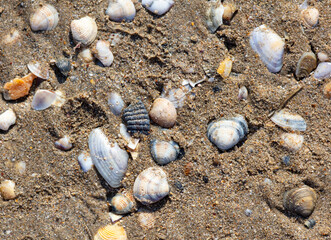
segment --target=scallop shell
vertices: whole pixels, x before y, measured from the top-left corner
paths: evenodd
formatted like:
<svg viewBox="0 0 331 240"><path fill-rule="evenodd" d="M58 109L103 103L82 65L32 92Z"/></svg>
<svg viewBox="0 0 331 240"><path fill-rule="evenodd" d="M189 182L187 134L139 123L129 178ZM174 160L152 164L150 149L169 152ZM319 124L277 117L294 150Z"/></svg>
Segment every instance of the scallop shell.
<svg viewBox="0 0 331 240"><path fill-rule="evenodd" d="M145 205L154 203L166 197L169 193L169 186L167 180L167 175L161 168L157 167L150 167L139 174L135 181L133 189L133 193L135 198L143 204Z"/></svg>
<svg viewBox="0 0 331 240"><path fill-rule="evenodd" d="M164 14L169 11L172 6L174 5L174 1L172 0L141 0L141 2L143 6L144 7L151 12L159 16Z"/></svg>
<svg viewBox="0 0 331 240"><path fill-rule="evenodd" d="M93 166L93 162L91 158L89 153L85 151L84 151L80 153L78 157L78 161L80 166L84 173L85 172L86 172L90 170Z"/></svg>
<svg viewBox="0 0 331 240"><path fill-rule="evenodd" d="M121 114L122 110L125 105L124 101L123 101L121 96L117 92L113 92L109 94L108 100L108 104L112 113L117 116L119 116Z"/></svg>
<svg viewBox="0 0 331 240"><path fill-rule="evenodd" d="M128 132L132 133L139 132L148 135L150 130L150 121L148 113L143 103L140 100L136 103L131 104L124 110L123 115L124 120L126 123Z"/></svg>
<svg viewBox="0 0 331 240"><path fill-rule="evenodd" d="M116 188L121 185L121 181L124 176L127 169L128 163L128 153L120 148L116 142L109 142L106 136L100 128L95 128L91 133L89 137L89 144L90 154L94 164L98 171L103 177L111 187Z"/></svg>
<svg viewBox="0 0 331 240"><path fill-rule="evenodd" d="M118 22L120 22L124 20L128 22L133 20L136 14L135 6L134 5L131 0L110 0L109 3L106 13L110 18L110 20Z"/></svg>
<svg viewBox="0 0 331 240"><path fill-rule="evenodd" d="M289 211L297 214L301 216L306 217L310 216L314 209L317 201L317 195L314 189L311 188L307 186L303 186L303 187L298 188L287 191L284 195L283 202L285 209Z"/></svg>
<svg viewBox="0 0 331 240"><path fill-rule="evenodd" d="M30 24L32 31L42 31L53 30L57 25L59 20L57 11L52 5L46 4L40 8L35 11L32 15L30 19Z"/></svg>
<svg viewBox="0 0 331 240"><path fill-rule="evenodd" d="M121 226L117 224L114 225L110 224L106 226L99 229L95 235L94 238L94 240L127 240L127 237L125 229Z"/></svg>
<svg viewBox="0 0 331 240"><path fill-rule="evenodd" d="M95 56L103 65L107 67L110 66L113 62L114 58L112 53L110 49L110 42L102 40L98 40L100 41L97 41L96 46L94 52Z"/></svg>
<svg viewBox="0 0 331 240"><path fill-rule="evenodd" d="M213 33L223 24L223 18L224 8L220 0L213 0L209 2L211 4L206 13L207 19L206 21L208 29Z"/></svg>
<svg viewBox="0 0 331 240"><path fill-rule="evenodd" d="M319 79L317 80L322 80L326 79L331 78L331 62L321 62L317 67L314 73L314 78Z"/></svg>
<svg viewBox="0 0 331 240"><path fill-rule="evenodd" d="M319 17L319 13L318 9L317 9L313 7L308 7L308 8L301 11L301 17L306 26L311 27L315 27L318 23Z"/></svg>
<svg viewBox="0 0 331 240"><path fill-rule="evenodd" d="M296 73L295 73L297 78L303 78L309 76L310 72L311 72L316 68L317 64L317 60L316 55L312 52L307 52L303 54L299 60L296 69Z"/></svg>
<svg viewBox="0 0 331 240"><path fill-rule="evenodd" d="M49 69L47 64L36 61L33 60L27 64L27 66L31 73L40 78L43 79L47 80L49 77Z"/></svg>
<svg viewBox="0 0 331 240"><path fill-rule="evenodd" d="M250 35L250 44L252 48L259 56L261 60L267 67L270 72L275 73L279 72L282 67L283 63L283 56L285 43L280 36L271 29L265 25L261 25L253 30L253 31Z"/></svg>
<svg viewBox="0 0 331 240"><path fill-rule="evenodd" d="M281 144L285 147L293 151L298 151L302 146L304 141L304 137L301 135L296 134L292 133L284 133L280 136L281 140Z"/></svg>
<svg viewBox="0 0 331 240"><path fill-rule="evenodd" d="M83 46L87 46L91 44L95 39L97 35L97 31L98 29L95 20L88 16L86 16L82 18L77 20L73 20L71 23L71 30L73 38L75 42L83 44Z"/></svg>
<svg viewBox="0 0 331 240"><path fill-rule="evenodd" d="M31 105L34 110L42 110L46 109L51 106L54 101L56 100L57 96L57 95L55 92L47 90L46 90L41 89L37 90L33 98Z"/></svg>
<svg viewBox="0 0 331 240"><path fill-rule="evenodd" d="M160 165L164 165L176 160L178 158L180 151L179 146L176 142L172 141L169 142L165 141L164 141L155 140L151 141L151 154L156 163Z"/></svg>
<svg viewBox="0 0 331 240"><path fill-rule="evenodd" d="M130 212L134 209L135 205L135 201L133 197L130 193L126 193L124 192L122 193L118 193L111 199L110 206L112 207L112 211L116 214L126 214Z"/></svg>
<svg viewBox="0 0 331 240"><path fill-rule="evenodd" d="M288 128L292 130L303 131L307 130L306 129L306 123L305 121L300 115L291 113L285 110L281 110L281 111L276 112L271 118L272 121L277 125L281 127L286 129Z"/></svg>
<svg viewBox="0 0 331 240"><path fill-rule="evenodd" d="M10 127L16 123L16 116L15 112L11 109L9 109L7 110L1 114L0 115L0 130L5 131L7 131Z"/></svg>
<svg viewBox="0 0 331 240"><path fill-rule="evenodd" d="M243 116L239 115L231 118L224 118L219 121L210 123L207 129L207 135L209 140L214 144L221 150L227 150L233 147L242 140L243 140L248 132L248 126Z"/></svg>

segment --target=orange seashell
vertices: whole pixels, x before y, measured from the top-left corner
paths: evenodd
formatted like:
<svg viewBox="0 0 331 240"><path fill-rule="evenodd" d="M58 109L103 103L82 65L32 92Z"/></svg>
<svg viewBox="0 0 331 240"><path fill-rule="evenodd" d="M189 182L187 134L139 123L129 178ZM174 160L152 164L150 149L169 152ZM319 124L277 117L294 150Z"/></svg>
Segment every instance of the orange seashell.
<svg viewBox="0 0 331 240"><path fill-rule="evenodd" d="M99 229L94 237L94 240L127 240L127 237L125 229L122 226L118 225L112 225L110 224L106 226Z"/></svg>
<svg viewBox="0 0 331 240"><path fill-rule="evenodd" d="M29 94L29 91L32 85L33 81L36 77L34 74L31 73L22 78L16 78L11 81L6 83L4 86L5 91L4 92L4 98L7 100L15 100L25 96Z"/></svg>

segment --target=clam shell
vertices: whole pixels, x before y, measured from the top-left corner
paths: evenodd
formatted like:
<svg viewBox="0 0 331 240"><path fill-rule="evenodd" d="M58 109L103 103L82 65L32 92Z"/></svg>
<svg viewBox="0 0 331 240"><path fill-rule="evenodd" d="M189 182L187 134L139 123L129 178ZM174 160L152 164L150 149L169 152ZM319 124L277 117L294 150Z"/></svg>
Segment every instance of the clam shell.
<svg viewBox="0 0 331 240"><path fill-rule="evenodd" d="M94 238L94 240L127 240L127 237L125 229L121 226L117 224L114 225L110 224L106 226L99 229L95 235Z"/></svg>
<svg viewBox="0 0 331 240"><path fill-rule="evenodd" d="M154 203L166 197L169 193L169 186L167 180L167 175L161 168L157 167L150 167L139 174L135 181L133 189L133 193L135 198L143 204L145 205Z"/></svg>
<svg viewBox="0 0 331 240"><path fill-rule="evenodd" d="M109 142L106 136L99 127L91 131L89 138L89 145L90 153L93 163L98 171L111 187L116 188L121 185L121 181L124 176L127 169L128 163L128 153L120 148L116 142Z"/></svg>
<svg viewBox="0 0 331 240"><path fill-rule="evenodd" d="M33 98L31 105L34 110L42 110L46 109L51 106L56 99L57 98L57 94L55 92L47 90L40 89L38 90L37 90Z"/></svg>
<svg viewBox="0 0 331 240"><path fill-rule="evenodd" d="M10 127L16 123L16 116L15 112L11 109L9 109L7 110L1 114L0 115L0 130L5 131L7 131Z"/></svg>
<svg viewBox="0 0 331 240"><path fill-rule="evenodd" d="M110 0L109 3L106 13L112 21L120 22L123 21L123 20L128 22L133 20L136 14L136 13L135 7L131 0Z"/></svg>
<svg viewBox="0 0 331 240"><path fill-rule="evenodd" d="M239 115L231 118L224 118L219 121L213 122L208 125L207 132L208 139L214 144L221 150L227 150L233 147L242 140L243 140L248 132L248 126L243 116Z"/></svg>
<svg viewBox="0 0 331 240"><path fill-rule="evenodd" d="M116 92L113 92L109 94L108 100L108 104L112 113L117 116L119 116L121 114L122 110L125 105L124 101L122 99L121 95Z"/></svg>
<svg viewBox="0 0 331 240"><path fill-rule="evenodd" d="M165 98L157 98L153 103L150 110L149 115L152 121L159 125L159 126L167 128L170 128L174 126L176 121L177 115L176 109L172 102Z"/></svg>
<svg viewBox="0 0 331 240"><path fill-rule="evenodd" d="M311 72L316 68L317 64L317 60L316 55L312 52L307 52L303 54L299 60L296 69L296 77L301 78L303 78L309 76L310 72Z"/></svg>
<svg viewBox="0 0 331 240"><path fill-rule="evenodd" d="M110 66L113 62L114 58L112 53L110 49L110 42L102 40L98 40L95 47L95 56L103 65L107 67Z"/></svg>
<svg viewBox="0 0 331 240"><path fill-rule="evenodd" d="M283 56L285 43L280 36L271 29L265 25L261 25L253 30L253 31L250 35L250 44L252 48L259 56L261 60L266 66L270 72L275 73L279 72L281 70L283 63Z"/></svg>
<svg viewBox="0 0 331 240"><path fill-rule="evenodd" d="M283 203L285 209L289 211L297 214L301 216L306 217L310 216L314 209L317 201L317 195L314 189L311 188L307 186L303 186L303 187L298 188L288 191L284 194Z"/></svg>
<svg viewBox="0 0 331 240"><path fill-rule="evenodd" d="M93 162L91 158L89 153L85 151L84 151L80 153L78 157L78 161L80 166L84 173L85 172L86 172L90 170L93 166Z"/></svg>
<svg viewBox="0 0 331 240"><path fill-rule="evenodd" d="M305 121L300 115L291 113L285 110L281 110L281 111L276 112L271 118L272 121L277 125L281 127L286 129L288 128L292 130L303 131L307 130L306 129L306 123Z"/></svg>
<svg viewBox="0 0 331 240"><path fill-rule="evenodd" d="M111 200L110 205L112 208L112 212L114 212L116 214L126 214L130 212L134 209L135 205L135 201L133 197L130 193L117 193Z"/></svg>
<svg viewBox="0 0 331 240"><path fill-rule="evenodd" d="M136 103L131 104L124 110L123 115L124 120L126 123L128 132L132 133L139 132L148 135L150 130L150 121L148 113L143 103L140 100Z"/></svg>
<svg viewBox="0 0 331 240"><path fill-rule="evenodd" d="M140 212L138 216L138 221L141 227L146 230L151 229L154 227L156 218L154 213L149 211L145 211L147 210Z"/></svg>
<svg viewBox="0 0 331 240"><path fill-rule="evenodd" d="M319 79L317 80L322 80L326 79L331 78L331 62L323 62L319 63L314 73L314 78Z"/></svg>
<svg viewBox="0 0 331 240"><path fill-rule="evenodd" d="M10 180L5 180L1 182L0 187L0 193L4 200L11 200L16 198L15 187L15 182L14 182Z"/></svg>
<svg viewBox="0 0 331 240"><path fill-rule="evenodd" d="M82 18L77 20L73 20L71 23L71 30L73 38L75 42L80 43L84 46L87 46L91 44L95 39L97 35L97 31L98 29L95 20L88 16L86 16Z"/></svg>
<svg viewBox="0 0 331 240"><path fill-rule="evenodd" d="M176 160L178 158L180 151L179 146L176 142L172 141L169 142L165 141L164 141L155 140L151 141L151 154L156 163L160 165L164 165Z"/></svg>
<svg viewBox="0 0 331 240"><path fill-rule="evenodd" d="M223 24L223 18L224 8L220 0L215 1L215 0L212 1L210 1L210 5L211 4L206 13L206 18L207 16L206 23L208 28L212 33L216 32L217 28Z"/></svg>
<svg viewBox="0 0 331 240"><path fill-rule="evenodd" d="M281 144L285 147L293 151L298 151L302 146L304 141L304 137L301 135L296 134L292 133L284 133L280 136L281 140Z"/></svg>
<svg viewBox="0 0 331 240"><path fill-rule="evenodd" d="M31 73L40 78L43 79L47 80L49 77L49 69L47 64L36 61L32 60L34 61L29 62L27 66Z"/></svg>
<svg viewBox="0 0 331 240"><path fill-rule="evenodd" d="M40 8L35 11L30 18L30 24L32 31L39 31L39 30L43 31L50 30L54 29L57 25L59 20L57 11L52 5L46 4Z"/></svg>
<svg viewBox="0 0 331 240"><path fill-rule="evenodd" d="M141 0L141 2L143 6L144 7L151 12L159 16L164 14L169 11L172 6L174 5L174 1L172 0Z"/></svg>
<svg viewBox="0 0 331 240"><path fill-rule="evenodd" d="M306 26L311 27L315 27L318 23L319 17L319 13L318 9L317 9L313 7L308 7L308 8L301 11L301 17Z"/></svg>

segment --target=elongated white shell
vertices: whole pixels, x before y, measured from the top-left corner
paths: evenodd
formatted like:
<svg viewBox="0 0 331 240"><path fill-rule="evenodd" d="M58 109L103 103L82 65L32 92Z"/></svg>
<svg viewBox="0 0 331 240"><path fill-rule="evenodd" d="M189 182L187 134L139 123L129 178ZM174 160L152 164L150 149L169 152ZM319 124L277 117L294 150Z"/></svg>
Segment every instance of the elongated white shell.
<svg viewBox="0 0 331 240"><path fill-rule="evenodd" d="M233 147L239 142L244 139L245 136L248 132L248 126L243 116L239 115L228 119L224 118L219 121L210 123L207 129L207 135L210 141L214 144L221 150L227 150Z"/></svg>
<svg viewBox="0 0 331 240"><path fill-rule="evenodd" d="M172 6L173 6L174 2L173 0L141 0L143 6L147 9L153 13L157 15L162 15L169 11Z"/></svg>
<svg viewBox="0 0 331 240"><path fill-rule="evenodd" d="M38 89L33 98L31 105L34 110L42 110L46 109L51 106L54 101L56 100L57 96L57 95L55 92L47 90L40 89L39 91Z"/></svg>
<svg viewBox="0 0 331 240"><path fill-rule="evenodd" d="M103 65L107 67L111 65L114 59L113 55L110 49L110 42L102 40L98 40L100 41L97 41L95 49L95 56Z"/></svg>
<svg viewBox="0 0 331 240"><path fill-rule="evenodd" d="M135 6L134 5L131 0L110 0L109 3L106 13L110 18L110 20L118 22L120 22L124 20L128 22L133 20L136 14Z"/></svg>
<svg viewBox="0 0 331 240"><path fill-rule="evenodd" d="M331 62L321 62L317 67L314 73L314 78L319 79L317 80L322 80L326 79L331 78Z"/></svg>
<svg viewBox="0 0 331 240"><path fill-rule="evenodd" d="M9 109L1 114L0 115L0 129L4 131L7 131L10 127L12 125L16 123L16 116L15 112L11 109Z"/></svg>
<svg viewBox="0 0 331 240"><path fill-rule="evenodd" d="M154 140L152 141L151 142L151 154L154 160L160 165L164 165L176 160L179 154L179 148L178 144L173 141L168 142L164 141Z"/></svg>
<svg viewBox="0 0 331 240"><path fill-rule="evenodd" d="M73 38L77 43L80 43L86 46L90 45L95 39L97 35L97 25L95 21L95 20L88 16L86 16L82 18L77 20L73 20L71 23L71 30Z"/></svg>
<svg viewBox="0 0 331 240"><path fill-rule="evenodd" d="M39 31L39 30L43 31L50 30L54 29L57 25L59 20L57 11L52 5L46 4L40 8L35 11L32 15L30 19L30 24L32 31Z"/></svg>
<svg viewBox="0 0 331 240"><path fill-rule="evenodd" d="M261 25L253 30L250 36L250 44L252 48L259 56L261 60L267 67L270 72L275 73L279 72L282 67L283 63L283 56L285 43L280 36L271 29L265 25Z"/></svg>
<svg viewBox="0 0 331 240"><path fill-rule="evenodd" d="M116 142L109 142L107 138L100 128L95 128L91 133L89 137L89 144L90 154L93 162L98 171L103 177L111 187L116 188L121 185L121 181L124 176L127 169L128 161L129 156L127 152L121 149Z"/></svg>
<svg viewBox="0 0 331 240"><path fill-rule="evenodd" d="M304 141L304 137L301 135L296 134L292 133L284 133L280 136L281 138L281 145L282 145L287 148L293 151L295 151L299 150L302 146Z"/></svg>
<svg viewBox="0 0 331 240"><path fill-rule="evenodd" d="M154 203L162 199L169 194L169 186L167 180L167 176L165 172L159 167L150 167L139 174L135 181L133 189L133 193L135 198L143 204L145 205Z"/></svg>
<svg viewBox="0 0 331 240"><path fill-rule="evenodd" d="M300 115L291 113L285 110L281 110L281 111L275 113L271 118L272 121L277 125L283 128L288 129L300 131L305 131L306 129L306 123L305 121Z"/></svg>
<svg viewBox="0 0 331 240"><path fill-rule="evenodd" d="M211 5L208 9L206 13L207 19L206 21L208 29L213 33L218 29L218 27L222 25L223 23L223 18L224 8L221 2L222 1L216 0L218 1L213 0L215 1L211 1Z"/></svg>

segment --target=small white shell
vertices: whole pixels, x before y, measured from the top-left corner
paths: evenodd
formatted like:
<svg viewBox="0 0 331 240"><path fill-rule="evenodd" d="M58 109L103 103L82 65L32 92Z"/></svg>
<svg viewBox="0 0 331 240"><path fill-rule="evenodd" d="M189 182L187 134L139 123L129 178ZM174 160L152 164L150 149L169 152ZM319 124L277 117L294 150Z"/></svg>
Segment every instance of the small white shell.
<svg viewBox="0 0 331 240"><path fill-rule="evenodd" d="M248 95L248 91L246 87L244 86L243 86L239 89L238 98L240 100L247 100Z"/></svg>
<svg viewBox="0 0 331 240"><path fill-rule="evenodd" d="M85 151L84 151L80 153L78 157L78 161L80 166L83 171L83 172L87 172L88 171L93 167L93 163L89 153Z"/></svg>
<svg viewBox="0 0 331 240"><path fill-rule="evenodd" d="M331 78L331 62L323 62L319 63L314 73L314 78L319 79L317 80L322 80L326 79Z"/></svg>
<svg viewBox="0 0 331 240"><path fill-rule="evenodd" d="M156 163L160 165L164 165L176 160L177 159L180 152L179 146L176 142L172 141L168 142L164 141L155 140L151 141L151 154Z"/></svg>
<svg viewBox="0 0 331 240"><path fill-rule="evenodd" d="M57 25L59 20L57 11L52 5L46 4L34 12L30 19L30 24L32 31L39 31L39 30L43 31L50 30L54 29Z"/></svg>
<svg viewBox="0 0 331 240"><path fill-rule="evenodd" d="M106 13L110 18L110 20L118 22L120 22L124 20L128 22L133 20L136 14L135 6L134 5L131 0L110 0L109 3Z"/></svg>
<svg viewBox="0 0 331 240"><path fill-rule="evenodd" d="M109 95L108 100L108 104L112 113L117 116L119 116L121 114L122 110L125 105L124 101L122 99L121 95L116 92L111 92Z"/></svg>
<svg viewBox="0 0 331 240"><path fill-rule="evenodd" d="M303 131L307 130L306 129L306 123L305 121L300 115L291 113L285 110L281 110L281 111L276 112L271 118L272 121L277 125L281 127L286 129L288 128L292 130Z"/></svg>
<svg viewBox="0 0 331 240"><path fill-rule="evenodd" d="M89 137L89 147L92 160L94 164L98 171L103 177L111 187L116 188L121 185L121 181L124 176L127 169L128 163L128 153L120 148L116 142L109 142L106 136L100 128L95 128L91 133Z"/></svg>
<svg viewBox="0 0 331 240"><path fill-rule="evenodd" d="M5 180L1 182L0 187L0 193L4 200L11 200L16 198L15 187L15 182L14 182L10 180Z"/></svg>
<svg viewBox="0 0 331 240"><path fill-rule="evenodd" d="M319 17L319 13L318 9L312 7L308 7L308 8L301 11L301 17L304 23L309 27L315 27L318 23Z"/></svg>
<svg viewBox="0 0 331 240"><path fill-rule="evenodd" d="M73 38L77 43L80 43L84 45L82 46L87 46L91 44L95 39L97 35L97 31L98 29L95 20L88 16L86 16L82 18L77 20L73 20L71 23L71 30Z"/></svg>
<svg viewBox="0 0 331 240"><path fill-rule="evenodd" d="M89 63L93 61L94 59L94 55L93 57L91 50L89 48L85 48L81 50L79 54L79 56L85 63Z"/></svg>
<svg viewBox="0 0 331 240"><path fill-rule="evenodd" d="M173 6L174 2L173 0L141 0L143 7L144 7L153 13L157 15L162 15L169 11L172 6Z"/></svg>
<svg viewBox="0 0 331 240"><path fill-rule="evenodd" d="M282 141L281 140L281 145L282 145L287 148L293 151L298 151L302 146L304 141L304 137L301 135L296 134L292 133L283 133L280 137Z"/></svg>
<svg viewBox="0 0 331 240"><path fill-rule="evenodd" d="M11 126L16 123L16 116L15 112L11 109L9 109L1 114L0 115L0 129L4 131L7 131L10 127Z"/></svg>
<svg viewBox="0 0 331 240"><path fill-rule="evenodd" d="M32 60L34 61L29 62L27 65L28 68L32 74L40 78L47 80L49 77L49 70L48 66L44 63L43 63L36 61Z"/></svg>
<svg viewBox="0 0 331 240"><path fill-rule="evenodd" d="M138 216L138 220L140 225L142 228L147 230L152 228L154 227L156 218L154 213L149 211L141 211Z"/></svg>
<svg viewBox="0 0 331 240"><path fill-rule="evenodd" d="M34 110L42 110L46 109L51 106L54 101L56 100L57 96L57 95L55 92L47 90L40 89L39 91L38 89L33 98L31 105Z"/></svg>
<svg viewBox="0 0 331 240"><path fill-rule="evenodd" d="M285 43L280 36L271 29L265 25L261 25L253 30L250 36L250 44L252 48L259 56L262 61L267 67L270 72L275 73L279 72L282 67L283 63L283 56Z"/></svg>
<svg viewBox="0 0 331 240"><path fill-rule="evenodd" d="M133 189L133 193L135 198L143 204L145 205L154 203L162 199L168 195L170 190L169 191L169 186L167 180L167 174L159 167L150 167L139 174L135 181Z"/></svg>
<svg viewBox="0 0 331 240"><path fill-rule="evenodd" d="M214 144L221 150L227 150L232 148L244 138L248 132L248 126L243 116L239 115L230 119L224 118L219 121L210 123L207 129L207 135L209 140Z"/></svg>
<svg viewBox="0 0 331 240"><path fill-rule="evenodd" d="M325 62L329 61L329 57L328 54L327 54L323 52L319 52L317 55L319 61L321 62Z"/></svg>
<svg viewBox="0 0 331 240"><path fill-rule="evenodd" d="M73 146L71 142L70 141L70 137L67 135L55 142L55 147L61 150L66 151L70 150Z"/></svg>
<svg viewBox="0 0 331 240"><path fill-rule="evenodd" d="M110 49L110 42L104 40L101 40L97 41L95 49L95 56L103 65L107 67L111 65L114 59L113 55Z"/></svg>
<svg viewBox="0 0 331 240"><path fill-rule="evenodd" d="M118 193L111 199L110 206L112 207L112 211L116 214L126 214L130 212L134 209L135 205L135 201L132 195L132 194L124 192L122 193Z"/></svg>
<svg viewBox="0 0 331 240"><path fill-rule="evenodd" d="M208 9L206 13L207 19L206 21L208 29L213 33L218 29L218 27L222 25L223 23L223 18L224 8L220 0L214 0L210 1L211 5Z"/></svg>

